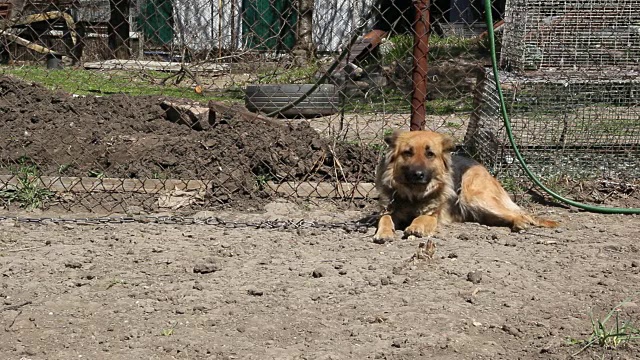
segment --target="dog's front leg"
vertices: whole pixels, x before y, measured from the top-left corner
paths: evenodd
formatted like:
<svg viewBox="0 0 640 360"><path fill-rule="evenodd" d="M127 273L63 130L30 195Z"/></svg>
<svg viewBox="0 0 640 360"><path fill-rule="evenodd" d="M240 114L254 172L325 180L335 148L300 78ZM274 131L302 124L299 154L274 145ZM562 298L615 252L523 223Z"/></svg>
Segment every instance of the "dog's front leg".
<svg viewBox="0 0 640 360"><path fill-rule="evenodd" d="M383 243L388 241L392 241L394 237L395 228L393 220L391 215L385 214L379 219L378 226L376 233L374 236L374 242L379 243Z"/></svg>
<svg viewBox="0 0 640 360"><path fill-rule="evenodd" d="M404 236L407 237L412 235L418 237L425 237L431 235L435 232L437 225L438 220L436 214L427 214L425 215L421 215L415 218L410 225L405 229Z"/></svg>

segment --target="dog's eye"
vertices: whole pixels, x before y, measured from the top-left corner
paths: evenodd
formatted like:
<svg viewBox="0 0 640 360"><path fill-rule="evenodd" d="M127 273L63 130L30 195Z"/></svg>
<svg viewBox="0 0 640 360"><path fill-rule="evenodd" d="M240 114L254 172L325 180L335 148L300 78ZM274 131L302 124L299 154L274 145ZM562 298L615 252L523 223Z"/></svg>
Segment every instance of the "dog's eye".
<svg viewBox="0 0 640 360"><path fill-rule="evenodd" d="M410 149L408 149L401 152L402 156L409 157L413 155L413 151Z"/></svg>
<svg viewBox="0 0 640 360"><path fill-rule="evenodd" d="M435 157L435 153L433 151L429 150L427 150L425 154L427 158L431 158Z"/></svg>

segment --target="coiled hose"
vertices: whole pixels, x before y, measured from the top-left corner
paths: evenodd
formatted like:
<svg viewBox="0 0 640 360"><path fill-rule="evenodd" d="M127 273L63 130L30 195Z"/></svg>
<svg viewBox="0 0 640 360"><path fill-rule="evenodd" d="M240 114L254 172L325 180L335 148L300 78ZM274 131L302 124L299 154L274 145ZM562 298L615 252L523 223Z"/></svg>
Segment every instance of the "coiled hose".
<svg viewBox="0 0 640 360"><path fill-rule="evenodd" d="M537 186L552 197L560 202L591 212L607 214L640 214L640 208L620 208L595 206L574 201L564 197L545 186L532 172L523 158L515 141L513 134L512 129L499 79L495 41L495 36L493 27L492 10L491 0L484 0L485 19L487 27L493 73L499 100L500 108L508 138L512 148L520 164L531 181Z"/></svg>

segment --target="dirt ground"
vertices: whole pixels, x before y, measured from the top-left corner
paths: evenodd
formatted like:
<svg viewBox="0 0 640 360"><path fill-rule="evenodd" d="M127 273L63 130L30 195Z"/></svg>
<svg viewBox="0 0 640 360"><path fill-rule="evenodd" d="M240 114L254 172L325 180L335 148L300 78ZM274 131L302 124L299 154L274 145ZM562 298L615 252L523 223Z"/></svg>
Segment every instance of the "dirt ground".
<svg viewBox="0 0 640 360"><path fill-rule="evenodd" d="M323 229L284 230L223 228L204 225L115 224L93 225L65 224L26 224L0 220L0 325L5 330L0 345L0 359L415 359L565 359L582 348L574 342L588 339L591 333L590 313L600 320L623 299L632 301L619 308L620 321L632 320L638 326L640 267L640 219L636 216L602 215L570 211L559 207L536 207L534 211L563 222L559 229L512 233L503 228L489 228L472 223L443 226L433 239L437 247L434 259L411 259L420 240L398 240L381 246L372 242L373 227L365 234ZM218 216L226 220L309 219L332 222L365 217L366 213L339 210L328 204L305 209L285 202L272 202L263 213L198 213L198 217ZM576 359L637 359L640 348L633 340L614 349L593 346L578 354Z"/></svg>
<svg viewBox="0 0 640 360"><path fill-rule="evenodd" d="M51 91L39 85L26 83L4 75L0 80L0 155L0 174L11 174L25 162L37 165L39 175L147 179L203 179L216 181L210 197L245 199L257 192L256 184L266 181L325 181L372 182L378 153L374 148L352 142L334 141L323 137L304 121L296 123L271 123L256 120L250 121L235 118L218 118L210 131L197 131L187 126L169 122L161 105L163 98L155 96L134 97L119 95L104 97L74 97L69 94Z"/></svg>

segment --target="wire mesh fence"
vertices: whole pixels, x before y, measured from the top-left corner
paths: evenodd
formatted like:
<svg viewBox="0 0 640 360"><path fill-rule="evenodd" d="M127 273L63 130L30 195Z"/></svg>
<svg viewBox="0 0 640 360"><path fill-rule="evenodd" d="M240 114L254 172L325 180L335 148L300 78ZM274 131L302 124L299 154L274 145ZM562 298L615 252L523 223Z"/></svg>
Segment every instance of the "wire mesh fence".
<svg viewBox="0 0 640 360"><path fill-rule="evenodd" d="M423 105L425 128L451 134L459 141L459 150L482 161L514 191L526 186L513 159L504 133L491 77L487 37L481 0L432 0L425 9L408 0L296 0L83 0L13 1L0 3L0 128L0 208L60 206L71 211L118 211L140 206L148 210L209 208L223 206L259 207L265 200L277 198L302 199L330 198L366 202L376 196L373 184L376 163L384 147L383 136L396 129L407 129ZM600 1L562 2L512 0L492 2L501 47L502 85L508 89L509 108L518 140L536 171L559 186L571 181L616 184L612 191L627 196L638 184L637 166L640 125L638 106L639 4L632 1L606 2ZM416 59L415 42L429 41L422 63ZM416 67L425 70L426 90L416 89ZM415 36L421 20L428 37ZM564 191L583 194L571 183ZM588 16L575 15L588 10Z"/></svg>

